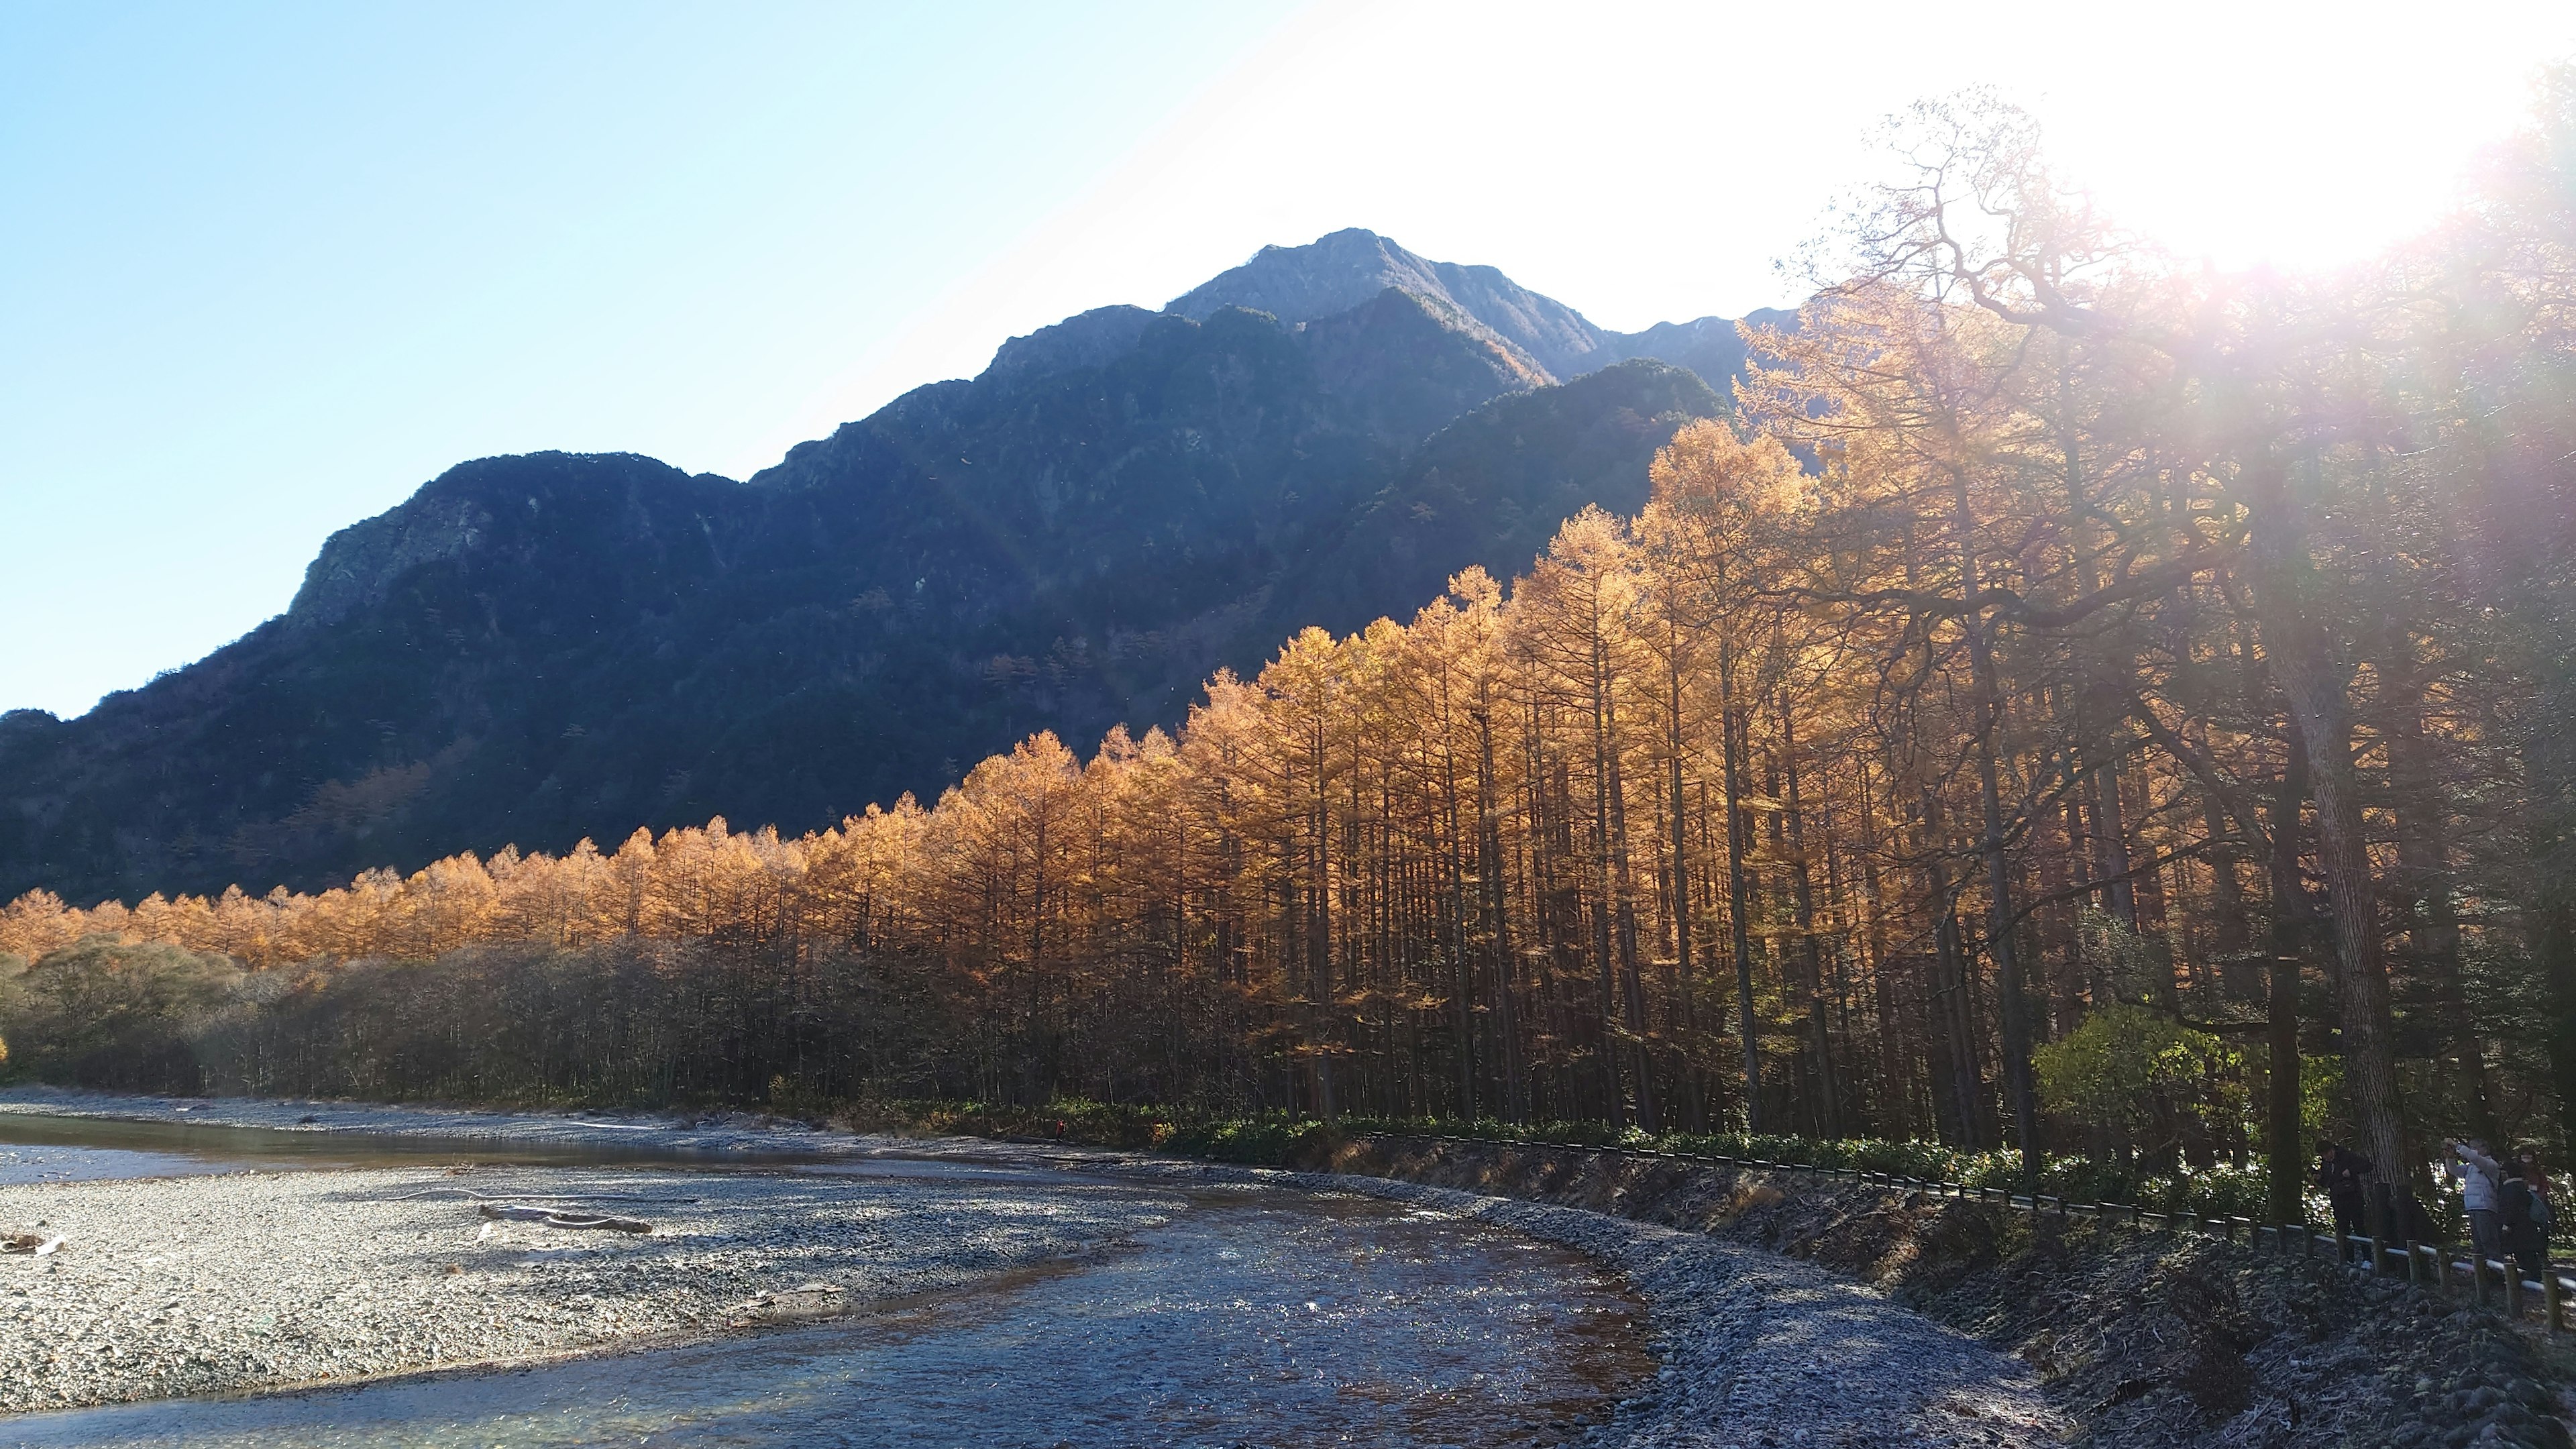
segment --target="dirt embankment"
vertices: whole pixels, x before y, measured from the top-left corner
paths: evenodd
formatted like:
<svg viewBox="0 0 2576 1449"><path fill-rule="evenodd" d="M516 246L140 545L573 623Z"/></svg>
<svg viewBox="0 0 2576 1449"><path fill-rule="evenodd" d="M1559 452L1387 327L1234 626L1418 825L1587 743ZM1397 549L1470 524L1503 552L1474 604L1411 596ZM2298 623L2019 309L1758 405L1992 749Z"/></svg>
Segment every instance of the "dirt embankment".
<svg viewBox="0 0 2576 1449"><path fill-rule="evenodd" d="M2324 1264L2280 1260L2211 1238L2027 1215L2003 1208L1785 1173L1518 1145L1375 1137L1343 1143L1318 1167L1589 1209L1754 1244L1827 1267L2030 1364L2054 1402L2100 1446L2406 1446L2487 1443L2565 1447L2569 1352L2481 1312Z"/></svg>

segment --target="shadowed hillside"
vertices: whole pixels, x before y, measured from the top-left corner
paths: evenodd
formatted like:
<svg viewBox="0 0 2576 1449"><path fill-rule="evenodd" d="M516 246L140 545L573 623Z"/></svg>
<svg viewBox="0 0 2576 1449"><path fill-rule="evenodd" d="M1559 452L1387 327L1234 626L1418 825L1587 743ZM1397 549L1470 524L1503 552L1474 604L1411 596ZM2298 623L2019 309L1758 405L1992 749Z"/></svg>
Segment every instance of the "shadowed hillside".
<svg viewBox="0 0 2576 1449"><path fill-rule="evenodd" d="M1646 461L1679 423L1723 407L1701 377L1650 361L1609 367L1642 346L1486 269L1429 263L1369 233L1341 232L1305 248L1272 248L1161 311L1105 307L1007 343L980 377L923 386L744 482L682 472L641 456L541 454L466 462L325 544L288 612L204 660L66 722L29 710L0 717L0 899L40 886L74 897L320 883L362 868L516 844L534 850L721 814L800 828L954 779L962 766L1038 728L1093 739L1114 723L1171 721L1211 669L1256 666L1293 627L1408 612L1468 562L1505 574L1526 566L1558 522L1588 501L1631 510L1644 498ZM1729 324L1671 330L1671 351L1724 383L1742 354Z"/></svg>

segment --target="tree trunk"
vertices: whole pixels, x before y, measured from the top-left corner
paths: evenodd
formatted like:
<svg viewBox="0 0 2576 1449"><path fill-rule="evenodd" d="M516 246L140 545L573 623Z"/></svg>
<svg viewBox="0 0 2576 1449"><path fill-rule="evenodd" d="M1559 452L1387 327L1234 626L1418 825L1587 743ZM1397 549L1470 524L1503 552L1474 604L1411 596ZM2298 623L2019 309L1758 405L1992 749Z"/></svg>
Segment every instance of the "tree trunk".
<svg viewBox="0 0 2576 1449"><path fill-rule="evenodd" d="M2305 1166L2299 1033L2299 994L2301 963L2309 935L2310 917L2299 870L2303 809L2308 787L2306 753L2295 730L2288 732L2286 761L2270 802L2269 886L2271 895L2268 1030L2267 1174L2269 1214L2275 1223L2304 1223Z"/></svg>
<svg viewBox="0 0 2576 1449"><path fill-rule="evenodd" d="M1608 762L1608 727L1604 651L1596 628L1593 640L1591 667L1591 726L1593 757L1593 816L1590 842L1594 864L1593 949L1600 987L1599 1030L1602 1057L1600 1065L1606 1117L1614 1131L1623 1130L1627 1122L1619 1062L1619 981L1614 948L1616 892L1612 877L1609 802L1613 783Z"/></svg>
<svg viewBox="0 0 2576 1449"><path fill-rule="evenodd" d="M2371 1157L2384 1180L2401 1183L2413 1174L2396 1074L2389 984L2379 936L2376 895L2351 756L2348 686L2305 593L2313 565L2306 555L2299 515L2282 465L2274 457L2258 456L2243 471L2256 519L2257 600L2266 655L2307 751L2316 816L2317 850L2328 893L2333 943L2331 962L2343 1039L2347 1087Z"/></svg>
<svg viewBox="0 0 2576 1449"><path fill-rule="evenodd" d="M2032 1065L2029 1008L2017 947L2000 787L1997 741L2003 706L1993 648L1993 618L1981 611L1965 618L1973 680L1978 694L1977 759L1982 826L1979 844L1988 894L1988 948L1996 965L2005 1092L2026 1177L2035 1180L2042 1162ZM1961 560L1963 597L1975 598L1981 587L1965 480L1954 483L1954 512Z"/></svg>
<svg viewBox="0 0 2576 1449"><path fill-rule="evenodd" d="M1478 867L1495 988L1493 994L1494 1028L1502 1057L1505 1117L1515 1123L1527 1120L1528 1105L1517 1020L1517 986L1504 887L1499 805L1495 782L1495 758L1490 703L1474 714L1479 736L1478 808L1479 812Z"/></svg>
<svg viewBox="0 0 2576 1449"><path fill-rule="evenodd" d="M1782 734L1781 755L1785 785L1785 824L1792 867L1793 903L1803 949L1808 995L1808 1044L1815 1061L1818 1088L1817 1117L1821 1136L1841 1137L1843 1130L1823 985L1824 974L1816 926L1812 880L1807 854L1793 715L1785 688L1778 699Z"/></svg>
<svg viewBox="0 0 2576 1449"><path fill-rule="evenodd" d="M1734 663L1731 643L1721 638L1719 660L1723 790L1727 821L1730 918L1740 1033L1744 1130L1750 1134L1762 1131L1759 1040L1749 935L1750 887L1744 859L1749 846L1741 799L1742 768L1738 711L1734 702Z"/></svg>
<svg viewBox="0 0 2576 1449"><path fill-rule="evenodd" d="M2379 670L2389 792L2396 826L2398 896L2405 904L2407 954L2438 1006L2439 1028L2456 1056L2470 1134L2493 1143L2499 1136L2490 1093L2484 1045L2467 1001L2461 974L2460 929L2454 908L2445 805L2423 721L2424 693L2420 671L2402 637L2381 654Z"/></svg>

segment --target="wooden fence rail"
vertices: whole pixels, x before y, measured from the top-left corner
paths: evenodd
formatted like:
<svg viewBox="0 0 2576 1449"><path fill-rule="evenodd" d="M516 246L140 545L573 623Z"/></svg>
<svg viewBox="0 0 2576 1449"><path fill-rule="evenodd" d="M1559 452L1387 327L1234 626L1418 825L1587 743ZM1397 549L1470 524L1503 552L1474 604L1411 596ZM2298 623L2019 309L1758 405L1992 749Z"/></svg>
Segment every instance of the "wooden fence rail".
<svg viewBox="0 0 2576 1449"><path fill-rule="evenodd" d="M2466 1292L2476 1305L2522 1321L2535 1305L2550 1331L2571 1332L2576 1282L2553 1264L2536 1280L2526 1279L2515 1263L2473 1255L2456 1259L2448 1246L2321 1233L2305 1224L2267 1225L2244 1217L2146 1211L2134 1205L2071 1202L2060 1196L2026 1193L1850 1168L1589 1144L1400 1133L1366 1134L1418 1140L1543 1148L1759 1170L1803 1173L1831 1180L1879 1186L2072 1219L2079 1218L2242 1241L2253 1250L2308 1259L2329 1253L2375 1276L2404 1277L2411 1286L2449 1298Z"/></svg>

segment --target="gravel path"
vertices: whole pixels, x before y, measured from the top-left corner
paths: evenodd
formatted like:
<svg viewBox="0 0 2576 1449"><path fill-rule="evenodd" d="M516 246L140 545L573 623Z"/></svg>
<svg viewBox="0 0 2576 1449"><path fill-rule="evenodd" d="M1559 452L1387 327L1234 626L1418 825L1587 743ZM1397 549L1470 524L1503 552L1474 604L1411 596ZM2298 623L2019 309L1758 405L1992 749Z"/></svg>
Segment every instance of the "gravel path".
<svg viewBox="0 0 2576 1449"><path fill-rule="evenodd" d="M72 1183L0 1189L0 1228L30 1228L65 1240L53 1254L0 1256L0 1412L282 1386L560 1354L826 1314L889 1297L946 1290L1082 1251L1166 1219L1184 1205L1170 1193L1136 1185L965 1181L926 1192L918 1181L860 1176L504 1168L461 1172L360 1170ZM654 1223L650 1236L485 1221L459 1190L531 1200L562 1193Z"/></svg>

